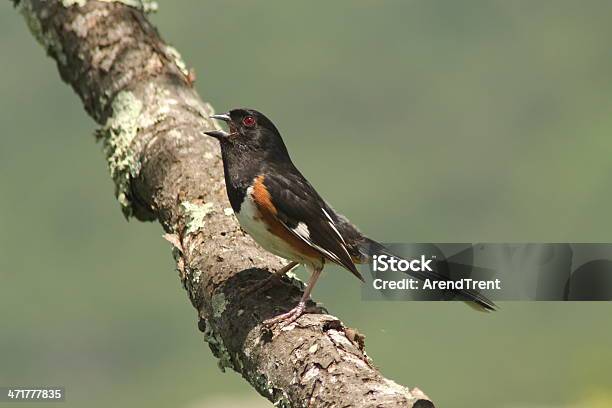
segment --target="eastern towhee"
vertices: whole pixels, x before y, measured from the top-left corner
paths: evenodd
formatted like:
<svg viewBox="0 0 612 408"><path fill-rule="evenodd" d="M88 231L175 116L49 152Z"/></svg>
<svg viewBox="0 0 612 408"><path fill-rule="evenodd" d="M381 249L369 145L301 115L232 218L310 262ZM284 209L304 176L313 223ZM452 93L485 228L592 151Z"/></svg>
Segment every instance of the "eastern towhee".
<svg viewBox="0 0 612 408"><path fill-rule="evenodd" d="M266 321L267 324L283 323L288 324L299 318L304 312L306 304L326 262L332 262L344 267L363 282L363 278L354 264L367 262L373 255L384 254L399 258L392 254L382 245L366 237L343 216L339 214L322 198L294 165L279 132L273 123L260 112L250 109L234 109L226 113L213 115L211 118L227 122L229 126L229 133L221 130L203 132L219 140L221 148L227 192L233 210L242 228L263 248L276 255L291 261L287 266L275 273L282 276L298 264L303 264L311 274L308 284L298 305L288 312ZM476 291L467 290L456 293L461 297L476 304L484 310L495 310L494 303ZM446 280L444 276L434 271L422 272L408 272L418 279Z"/></svg>

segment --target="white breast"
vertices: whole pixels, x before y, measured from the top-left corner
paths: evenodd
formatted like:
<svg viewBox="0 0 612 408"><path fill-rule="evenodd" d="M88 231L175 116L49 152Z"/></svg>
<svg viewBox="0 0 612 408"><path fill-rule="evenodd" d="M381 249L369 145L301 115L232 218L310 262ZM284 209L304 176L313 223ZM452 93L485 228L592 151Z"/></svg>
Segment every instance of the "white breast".
<svg viewBox="0 0 612 408"><path fill-rule="evenodd" d="M285 259L302 263L310 264L312 260L304 257L296 251L291 246L268 230L266 225L262 220L258 209L253 199L252 194L253 190L251 186L247 191L239 212L237 215L238 220L242 228L260 245L265 249L270 252Z"/></svg>

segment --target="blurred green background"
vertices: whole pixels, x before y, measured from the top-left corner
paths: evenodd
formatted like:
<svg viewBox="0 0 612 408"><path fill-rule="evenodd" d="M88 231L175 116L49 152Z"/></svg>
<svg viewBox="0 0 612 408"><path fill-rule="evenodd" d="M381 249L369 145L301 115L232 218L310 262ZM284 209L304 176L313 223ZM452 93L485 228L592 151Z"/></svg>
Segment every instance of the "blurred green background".
<svg viewBox="0 0 612 408"><path fill-rule="evenodd" d="M390 242L476 242L481 241L612 242L612 51L612 1L310 1L198 1L162 2L154 20L162 34L197 72L197 88L219 111L246 105L267 113L281 129L295 162L329 201L373 237ZM52 59L47 59L8 0L0 3L0 307L0 385L65 385L68 407L140 406L197 408L270 406L234 373L222 374L196 327L196 317L177 278L169 248L156 224L124 222L99 145L94 145L94 125L69 87L61 82ZM612 407L612 303L504 303L500 312L484 315L459 304L361 302L358 281L331 267L314 293L330 310L367 335L368 352L387 377L424 390L442 407L547 408Z"/></svg>

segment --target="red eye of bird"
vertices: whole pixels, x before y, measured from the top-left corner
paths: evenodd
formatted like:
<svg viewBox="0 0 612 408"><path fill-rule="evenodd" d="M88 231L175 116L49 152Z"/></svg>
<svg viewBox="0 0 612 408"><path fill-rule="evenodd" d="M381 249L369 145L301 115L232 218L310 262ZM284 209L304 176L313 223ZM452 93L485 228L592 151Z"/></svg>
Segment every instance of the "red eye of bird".
<svg viewBox="0 0 612 408"><path fill-rule="evenodd" d="M247 116L243 118L242 122L244 126L248 127L252 127L255 125L256 121L254 117L252 116Z"/></svg>

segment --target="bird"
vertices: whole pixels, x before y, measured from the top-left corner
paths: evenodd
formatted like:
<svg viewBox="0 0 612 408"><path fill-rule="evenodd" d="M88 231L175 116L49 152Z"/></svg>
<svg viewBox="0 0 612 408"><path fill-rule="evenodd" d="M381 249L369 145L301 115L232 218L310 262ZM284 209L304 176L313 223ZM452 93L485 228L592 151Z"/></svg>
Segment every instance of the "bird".
<svg viewBox="0 0 612 408"><path fill-rule="evenodd" d="M281 276L301 263L311 275L299 303L289 311L264 321L266 325L281 324L285 326L297 320L306 311L306 305L326 263L338 264L364 282L363 277L355 266L369 261L375 255L385 254L399 259L383 245L365 235L344 216L335 211L319 194L293 163L279 130L269 118L257 110L246 108L234 108L225 113L209 115L211 119L226 122L230 132L218 128L202 132L218 140L220 144L227 194L234 213L242 229L267 251L289 261L286 266L276 271L273 276ZM461 290L458 295L479 309L487 311L495 310L495 304L480 293L470 290ZM442 280L447 278L435 271L409 271L413 276L423 281L427 279Z"/></svg>

